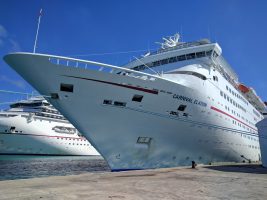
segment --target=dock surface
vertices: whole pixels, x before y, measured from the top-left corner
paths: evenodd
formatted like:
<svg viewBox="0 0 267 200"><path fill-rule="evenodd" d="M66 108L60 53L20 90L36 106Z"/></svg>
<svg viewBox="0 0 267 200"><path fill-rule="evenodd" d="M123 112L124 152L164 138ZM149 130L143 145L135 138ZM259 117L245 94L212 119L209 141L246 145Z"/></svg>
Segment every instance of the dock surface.
<svg viewBox="0 0 267 200"><path fill-rule="evenodd" d="M192 200L201 199L255 199L267 199L267 169L257 165L233 165L229 166L199 166L195 169L187 168L183 167L167 169L145 170L136 171L118 172L88 173L78 175L60 176L56 176L40 178L0 181L0 199L28 199L72 199L117 200L127 199L128 200L141 200L173 199L177 200L182 199L188 199Z"/></svg>

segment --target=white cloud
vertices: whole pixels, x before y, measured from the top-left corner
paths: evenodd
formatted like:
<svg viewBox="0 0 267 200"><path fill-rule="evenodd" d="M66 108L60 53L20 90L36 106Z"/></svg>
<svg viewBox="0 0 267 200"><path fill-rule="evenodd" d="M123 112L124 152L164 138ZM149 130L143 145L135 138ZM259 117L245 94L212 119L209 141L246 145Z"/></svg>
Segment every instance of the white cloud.
<svg viewBox="0 0 267 200"><path fill-rule="evenodd" d="M11 44L10 48L12 52L16 52L21 51L21 47L20 46L15 40L11 39L9 39L10 44Z"/></svg>
<svg viewBox="0 0 267 200"><path fill-rule="evenodd" d="M0 24L0 47L6 46L8 47L8 51L14 52L17 51L21 51L20 45L13 39L3 25Z"/></svg>
<svg viewBox="0 0 267 200"><path fill-rule="evenodd" d="M8 33L5 28L1 25L0 26L0 38L6 38L8 35Z"/></svg>
<svg viewBox="0 0 267 200"><path fill-rule="evenodd" d="M0 77L0 81L3 81L13 85L19 88L24 89L26 88L26 83L22 80L15 80L8 77L4 75L1 75Z"/></svg>

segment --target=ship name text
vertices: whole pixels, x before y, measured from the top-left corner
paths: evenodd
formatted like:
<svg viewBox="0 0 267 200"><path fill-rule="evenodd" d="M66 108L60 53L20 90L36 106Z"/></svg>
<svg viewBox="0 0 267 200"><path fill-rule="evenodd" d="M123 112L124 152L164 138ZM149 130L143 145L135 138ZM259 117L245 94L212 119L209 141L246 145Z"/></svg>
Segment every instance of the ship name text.
<svg viewBox="0 0 267 200"><path fill-rule="evenodd" d="M175 94L174 93L173 98L176 99L187 102L194 104L195 104L205 107L207 106L207 103L204 102L197 99L193 99L189 97L188 97L181 95Z"/></svg>

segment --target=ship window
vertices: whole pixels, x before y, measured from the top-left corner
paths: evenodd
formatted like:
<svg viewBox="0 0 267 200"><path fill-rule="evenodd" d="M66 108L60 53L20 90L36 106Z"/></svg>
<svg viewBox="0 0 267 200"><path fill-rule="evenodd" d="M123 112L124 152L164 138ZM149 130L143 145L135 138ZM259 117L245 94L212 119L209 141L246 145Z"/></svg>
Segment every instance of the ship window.
<svg viewBox="0 0 267 200"><path fill-rule="evenodd" d="M60 87L60 91L69 92L73 92L73 85L71 84L67 84L61 83Z"/></svg>
<svg viewBox="0 0 267 200"><path fill-rule="evenodd" d="M172 57L169 59L169 63L172 63L177 62L177 57Z"/></svg>
<svg viewBox="0 0 267 200"><path fill-rule="evenodd" d="M168 59L164 59L163 60L162 59L160 63L161 65L168 64Z"/></svg>
<svg viewBox="0 0 267 200"><path fill-rule="evenodd" d="M220 95L223 96L223 92L221 91L220 90Z"/></svg>
<svg viewBox="0 0 267 200"><path fill-rule="evenodd" d="M183 74L192 75L199 78L203 80L206 80L207 79L206 76L203 75L196 72L188 71L170 71L172 72L168 72L168 74Z"/></svg>
<svg viewBox="0 0 267 200"><path fill-rule="evenodd" d="M106 104L111 105L112 104L112 100L105 100L104 99L103 104Z"/></svg>
<svg viewBox="0 0 267 200"><path fill-rule="evenodd" d="M180 55L182 56L177 56L177 60L180 61L186 60L186 59L185 55Z"/></svg>
<svg viewBox="0 0 267 200"><path fill-rule="evenodd" d="M194 59L195 57L195 53L190 53L192 54L186 54L186 58L189 59Z"/></svg>
<svg viewBox="0 0 267 200"><path fill-rule="evenodd" d="M155 67L157 66L166 64L171 63L187 60L191 59L204 57L207 56L211 56L212 50L211 50L207 52L200 52L192 53L184 55L177 56L175 57L167 58L160 60L144 64L131 68L132 69L139 71L145 70L146 69L145 65L149 66L150 67Z"/></svg>
<svg viewBox="0 0 267 200"><path fill-rule="evenodd" d="M212 50L208 51L206 53L207 56L211 56L212 52Z"/></svg>
<svg viewBox="0 0 267 200"><path fill-rule="evenodd" d="M137 94L133 96L132 101L141 102L143 98L143 95L137 95Z"/></svg>
<svg viewBox="0 0 267 200"><path fill-rule="evenodd" d="M201 58L199 57L204 57L205 56L205 52L197 52L196 55L196 57Z"/></svg>
<svg viewBox="0 0 267 200"><path fill-rule="evenodd" d="M218 55L216 51L213 51L213 57L216 57L214 58L218 57Z"/></svg>
<svg viewBox="0 0 267 200"><path fill-rule="evenodd" d="M147 137L138 137L137 142L137 143L142 144L150 144L152 139L153 138Z"/></svg>
<svg viewBox="0 0 267 200"><path fill-rule="evenodd" d="M177 110L182 111L184 111L185 110L187 106L185 105L180 105Z"/></svg>
<svg viewBox="0 0 267 200"><path fill-rule="evenodd" d="M115 101L114 104L116 106L124 106L122 107L126 106L126 103L125 102L121 102Z"/></svg>

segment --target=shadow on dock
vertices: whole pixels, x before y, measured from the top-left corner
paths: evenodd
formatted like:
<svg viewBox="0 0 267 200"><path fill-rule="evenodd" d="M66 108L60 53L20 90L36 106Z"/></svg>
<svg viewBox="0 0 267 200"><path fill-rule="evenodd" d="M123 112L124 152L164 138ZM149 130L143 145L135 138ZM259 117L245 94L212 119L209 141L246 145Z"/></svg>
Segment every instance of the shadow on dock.
<svg viewBox="0 0 267 200"><path fill-rule="evenodd" d="M211 166L206 166L202 168L205 168L219 171L226 172L234 172L243 173L260 174L267 174L267 168L262 167L262 165L260 164L242 164L238 165L234 164L235 165L229 165Z"/></svg>

